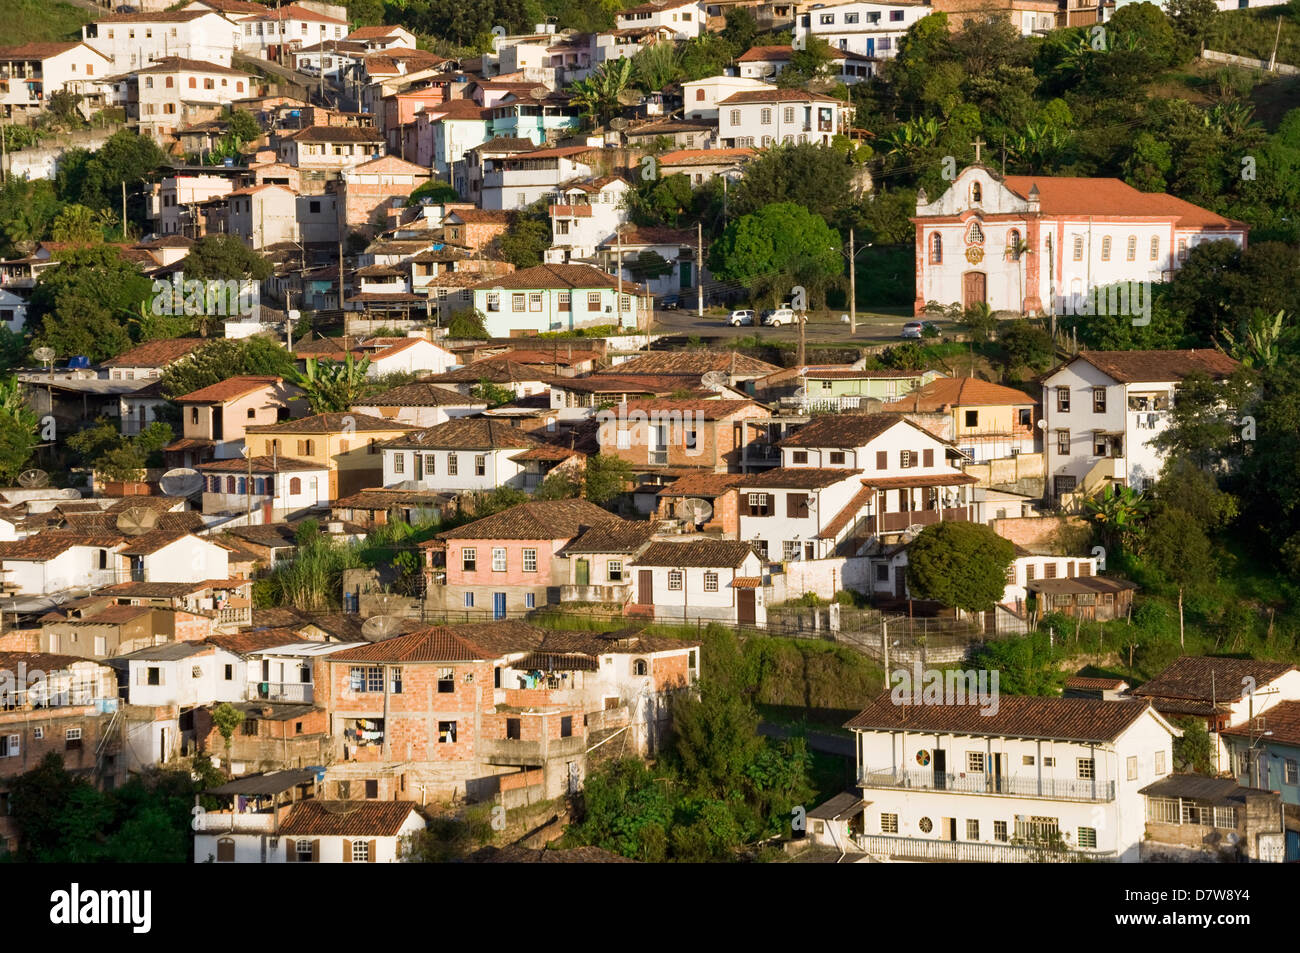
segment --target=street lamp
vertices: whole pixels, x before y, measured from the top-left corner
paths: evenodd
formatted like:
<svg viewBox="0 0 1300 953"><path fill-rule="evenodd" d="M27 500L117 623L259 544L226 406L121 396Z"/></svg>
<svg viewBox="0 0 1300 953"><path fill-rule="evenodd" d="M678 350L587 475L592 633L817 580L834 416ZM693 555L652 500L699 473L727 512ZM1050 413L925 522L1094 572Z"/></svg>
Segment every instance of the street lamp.
<svg viewBox="0 0 1300 953"><path fill-rule="evenodd" d="M849 249L846 255L848 259L850 272L850 333L851 337L856 335L856 259L857 255L869 248L873 247L873 243L869 242L862 246L862 248L855 251L854 246L854 228L849 229Z"/></svg>

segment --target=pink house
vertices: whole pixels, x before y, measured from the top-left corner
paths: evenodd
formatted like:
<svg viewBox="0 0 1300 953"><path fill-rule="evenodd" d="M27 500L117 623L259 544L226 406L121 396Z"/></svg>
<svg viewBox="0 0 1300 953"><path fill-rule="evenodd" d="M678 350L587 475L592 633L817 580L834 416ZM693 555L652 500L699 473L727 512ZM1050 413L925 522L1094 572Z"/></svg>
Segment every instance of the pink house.
<svg viewBox="0 0 1300 953"><path fill-rule="evenodd" d="M272 424L292 418L295 402L301 398L301 390L277 376L233 376L175 399L181 408L183 435L164 449L168 465L176 467L194 467L207 461L238 458L244 443L246 428L253 425Z"/></svg>
<svg viewBox="0 0 1300 953"><path fill-rule="evenodd" d="M469 524L442 533L420 546L425 550L426 602L431 610L464 611L468 618L503 618L520 615L534 608L560 601L559 587L568 583L568 570L562 559L557 567L557 555L572 540L592 526L626 522L584 499L525 502Z"/></svg>

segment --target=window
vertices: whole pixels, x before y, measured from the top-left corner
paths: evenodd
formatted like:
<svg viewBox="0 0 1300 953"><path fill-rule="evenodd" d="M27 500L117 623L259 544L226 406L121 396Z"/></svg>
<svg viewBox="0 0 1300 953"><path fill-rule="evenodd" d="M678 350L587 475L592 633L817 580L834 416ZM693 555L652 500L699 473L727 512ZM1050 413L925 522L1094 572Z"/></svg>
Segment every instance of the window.
<svg viewBox="0 0 1300 953"><path fill-rule="evenodd" d="M730 121L731 125L739 125L741 122L741 111L738 109L732 109L730 112Z"/></svg>
<svg viewBox="0 0 1300 953"><path fill-rule="evenodd" d="M506 740L519 740L521 737L521 718L506 718Z"/></svg>
<svg viewBox="0 0 1300 953"><path fill-rule="evenodd" d="M904 11L900 10L890 10L890 22L900 22L904 20Z"/></svg>
<svg viewBox="0 0 1300 953"><path fill-rule="evenodd" d="M489 292L486 297L487 299L487 310L490 312L500 312L500 297L499 293L495 293Z"/></svg>
<svg viewBox="0 0 1300 953"><path fill-rule="evenodd" d="M560 720L560 737L565 738L573 737L573 720L572 716L562 716Z"/></svg>
<svg viewBox="0 0 1300 953"><path fill-rule="evenodd" d="M217 849L217 862L234 862L235 858L235 842L233 838L226 837L218 840Z"/></svg>
<svg viewBox="0 0 1300 953"><path fill-rule="evenodd" d="M1158 259L1159 255L1160 240L1158 236L1153 236L1150 243L1150 260L1155 261Z"/></svg>
<svg viewBox="0 0 1300 953"><path fill-rule="evenodd" d="M1129 756L1126 761L1127 779L1131 781L1138 779L1138 760L1137 756Z"/></svg>
<svg viewBox="0 0 1300 953"><path fill-rule="evenodd" d="M0 757L17 757L20 753L20 737L17 733L16 734L0 735Z"/></svg>
<svg viewBox="0 0 1300 953"><path fill-rule="evenodd" d="M1043 757L1043 767L1055 767L1055 757Z"/></svg>
<svg viewBox="0 0 1300 953"><path fill-rule="evenodd" d="M529 592L525 594L525 609L532 609L536 608L535 593Z"/></svg>
<svg viewBox="0 0 1300 953"><path fill-rule="evenodd" d="M985 771L985 752L971 751L967 753L967 772L982 773Z"/></svg>
<svg viewBox="0 0 1300 953"><path fill-rule="evenodd" d="M524 312L526 309L526 295L523 293L514 293L512 296L512 310L515 312Z"/></svg>
<svg viewBox="0 0 1300 953"><path fill-rule="evenodd" d="M965 426L970 427L978 427L978 410L969 410L965 412Z"/></svg>
<svg viewBox="0 0 1300 953"><path fill-rule="evenodd" d="M1076 775L1078 779L1085 780L1091 780L1095 779L1095 761L1090 758L1080 758L1076 760Z"/></svg>
<svg viewBox="0 0 1300 953"><path fill-rule="evenodd" d="M562 311L567 311L571 310L571 292L567 291L562 291L558 293L557 304L558 309Z"/></svg>
<svg viewBox="0 0 1300 953"><path fill-rule="evenodd" d="M1013 229L1008 232L1007 239L1007 259L1014 262L1020 260L1022 251L1021 246L1021 234L1017 229Z"/></svg>
<svg viewBox="0 0 1300 953"><path fill-rule="evenodd" d="M1166 773L1166 753L1163 751L1156 751L1154 758L1154 762L1155 774L1159 776Z"/></svg>
<svg viewBox="0 0 1300 953"><path fill-rule="evenodd" d="M878 564L876 567L876 581L881 582L888 583L889 579L889 568L888 564Z"/></svg>
<svg viewBox="0 0 1300 953"><path fill-rule="evenodd" d="M1070 452L1070 431L1066 430L1057 430L1057 453L1067 456Z"/></svg>
<svg viewBox="0 0 1300 953"><path fill-rule="evenodd" d="M704 590L707 592L715 592L719 591L719 578L718 573L710 571L706 571L704 575Z"/></svg>
<svg viewBox="0 0 1300 953"><path fill-rule="evenodd" d="M383 691L383 676L382 669L377 666L351 666L349 672L349 685L352 691L363 693L378 693Z"/></svg>
<svg viewBox="0 0 1300 953"><path fill-rule="evenodd" d="M1188 247L1186 239L1178 241L1178 250L1177 255L1180 262L1185 261L1188 255Z"/></svg>
<svg viewBox="0 0 1300 953"><path fill-rule="evenodd" d="M882 813L880 816L880 825L881 833L886 834L898 834L898 815L893 813Z"/></svg>
<svg viewBox="0 0 1300 953"><path fill-rule="evenodd" d="M632 665L633 674L636 676L642 677L649 674L647 661L643 659L635 659Z"/></svg>
<svg viewBox="0 0 1300 953"><path fill-rule="evenodd" d="M994 821L993 825L994 831L994 841L1006 842L1009 841L1007 823L1004 821Z"/></svg>
<svg viewBox="0 0 1300 953"><path fill-rule="evenodd" d="M916 465L914 452L909 450L900 451L900 468L911 468Z"/></svg>
<svg viewBox="0 0 1300 953"><path fill-rule="evenodd" d="M931 234L930 243L930 262L933 264L941 264L943 260L942 247L942 238L940 233L936 232Z"/></svg>
<svg viewBox="0 0 1300 953"><path fill-rule="evenodd" d="M458 475L458 454L454 453L448 453L448 465L447 472L449 476L454 476Z"/></svg>
<svg viewBox="0 0 1300 953"><path fill-rule="evenodd" d="M857 24L859 21L859 13L855 12L850 13L845 13L845 24Z"/></svg>
<svg viewBox="0 0 1300 953"><path fill-rule="evenodd" d="M1292 785L1300 783L1300 763L1295 759L1285 759L1284 764L1284 782Z"/></svg>
<svg viewBox="0 0 1300 953"><path fill-rule="evenodd" d="M1056 389L1057 407L1057 411L1061 413L1066 413L1070 412L1070 405L1071 401L1069 388L1064 386L1058 386Z"/></svg>
<svg viewBox="0 0 1300 953"><path fill-rule="evenodd" d="M967 819L966 824L966 839L969 841L979 841L979 821L976 819Z"/></svg>
<svg viewBox="0 0 1300 953"><path fill-rule="evenodd" d="M971 199L973 203L980 203L982 200L982 188L980 183L976 182L971 185ZM973 224L974 228L978 228L978 226Z"/></svg>
<svg viewBox="0 0 1300 953"><path fill-rule="evenodd" d="M797 560L800 554L801 548L798 540L788 540L783 542L783 560L788 561Z"/></svg>
<svg viewBox="0 0 1300 953"><path fill-rule="evenodd" d="M1094 413L1105 413L1107 404L1106 397L1106 389L1102 387L1093 388Z"/></svg>
<svg viewBox="0 0 1300 953"><path fill-rule="evenodd" d="M394 453L394 473L399 474L403 474L405 471L405 454L401 452Z"/></svg>
<svg viewBox="0 0 1300 953"><path fill-rule="evenodd" d="M505 572L507 567L506 549L503 547L494 547L492 550L492 571L497 572Z"/></svg>
<svg viewBox="0 0 1300 953"><path fill-rule="evenodd" d="M1095 849L1097 845L1096 829L1089 827L1079 827L1077 833L1077 846L1080 848L1086 848Z"/></svg>
<svg viewBox="0 0 1300 953"><path fill-rule="evenodd" d="M537 550L533 548L522 549L522 568L524 572L537 572Z"/></svg>
<svg viewBox="0 0 1300 953"><path fill-rule="evenodd" d="M476 547L464 547L462 550L462 572L476 572L476 561L477 552Z"/></svg>
<svg viewBox="0 0 1300 953"><path fill-rule="evenodd" d="M809 495L801 493L789 493L786 495L787 507L786 517L796 519L808 518L809 514Z"/></svg>
<svg viewBox="0 0 1300 953"><path fill-rule="evenodd" d="M224 667L224 680L229 681L233 680L233 665L227 663Z"/></svg>
<svg viewBox="0 0 1300 953"><path fill-rule="evenodd" d="M770 125L772 122L772 110L769 108L763 108L760 112L760 124L765 125Z"/></svg>
<svg viewBox="0 0 1300 953"><path fill-rule="evenodd" d="M311 862L315 860L315 855L313 846L314 842L305 840L298 840L295 844L295 851L298 862Z"/></svg>
<svg viewBox="0 0 1300 953"><path fill-rule="evenodd" d="M795 464L806 464L808 461L808 455L807 451L794 451L792 455L792 462Z"/></svg>
<svg viewBox="0 0 1300 953"><path fill-rule="evenodd" d="M1112 242L1111 236L1108 235L1103 237L1101 247L1101 261L1110 261Z"/></svg>
<svg viewBox="0 0 1300 953"><path fill-rule="evenodd" d="M749 511L748 515L752 517L757 516L766 516L770 515L769 493L749 493L747 496L747 502Z"/></svg>
<svg viewBox="0 0 1300 953"><path fill-rule="evenodd" d="M876 456L876 470L888 470L888 455L887 451L877 451Z"/></svg>
<svg viewBox="0 0 1300 953"><path fill-rule="evenodd" d="M588 292L587 297L587 310L590 312L599 312L601 309L601 296L599 292Z"/></svg>
<svg viewBox="0 0 1300 953"><path fill-rule="evenodd" d="M528 294L529 312L538 312L542 311L542 294L539 292L532 292Z"/></svg>
<svg viewBox="0 0 1300 953"><path fill-rule="evenodd" d="M1022 758L1022 766L1033 766L1035 762L1035 755L1023 755Z"/></svg>
<svg viewBox="0 0 1300 953"><path fill-rule="evenodd" d="M82 728L70 728L65 730L65 750L79 750L82 746Z"/></svg>
<svg viewBox="0 0 1300 953"><path fill-rule="evenodd" d="M454 669L448 668L444 668L439 671L438 676L438 693L443 694L454 693L455 689L455 674Z"/></svg>
<svg viewBox="0 0 1300 953"><path fill-rule="evenodd" d="M1044 564L1044 579L1052 579L1057 578L1057 564L1054 562L1049 562Z"/></svg>
<svg viewBox="0 0 1300 953"><path fill-rule="evenodd" d="M355 840L351 842L351 861L356 862L367 862L370 860L369 851L369 842L364 840ZM372 782L367 781L367 787Z"/></svg>
<svg viewBox="0 0 1300 953"><path fill-rule="evenodd" d="M1130 235L1127 240L1126 253L1126 260L1131 262L1136 259L1137 237L1134 235Z"/></svg>
<svg viewBox="0 0 1300 953"><path fill-rule="evenodd" d="M676 570L670 570L668 574L668 590L679 591L683 589L683 575L682 571Z"/></svg>
<svg viewBox="0 0 1300 953"><path fill-rule="evenodd" d="M620 583L624 581L624 569L622 560L610 559L607 564L608 581L611 583Z"/></svg>
<svg viewBox="0 0 1300 953"><path fill-rule="evenodd" d="M1082 261L1084 250L1084 240L1082 236L1074 236L1073 241L1073 261Z"/></svg>
<svg viewBox="0 0 1300 953"><path fill-rule="evenodd" d="M486 471L486 455L480 455L475 455L475 476L484 476Z"/></svg>
<svg viewBox="0 0 1300 953"><path fill-rule="evenodd" d="M473 608L475 604L473 592L465 592L463 601L465 608Z"/></svg>
<svg viewBox="0 0 1300 953"><path fill-rule="evenodd" d="M831 465L844 465L846 461L846 455L844 451L831 451L829 455L829 461Z"/></svg>
<svg viewBox="0 0 1300 953"><path fill-rule="evenodd" d="M835 23L835 16L832 12L831 14L820 14L820 23L824 25L829 25Z"/></svg>
<svg viewBox="0 0 1300 953"><path fill-rule="evenodd" d="M983 244L985 239L980 224L976 221L972 221L967 232L967 244Z"/></svg>

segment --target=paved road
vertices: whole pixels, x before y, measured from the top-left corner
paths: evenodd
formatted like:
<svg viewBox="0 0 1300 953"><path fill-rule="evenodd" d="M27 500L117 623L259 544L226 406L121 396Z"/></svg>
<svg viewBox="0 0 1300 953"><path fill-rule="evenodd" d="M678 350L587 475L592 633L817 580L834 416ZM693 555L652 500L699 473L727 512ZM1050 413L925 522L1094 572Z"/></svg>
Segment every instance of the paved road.
<svg viewBox="0 0 1300 953"><path fill-rule="evenodd" d="M847 758L855 758L854 743L852 739L829 733L810 729L805 732L806 743L810 749ZM761 720L758 729L759 734L766 737L779 738L789 737L793 732L790 727Z"/></svg>
<svg viewBox="0 0 1300 953"><path fill-rule="evenodd" d="M745 326L733 327L727 324L725 316L709 315L698 317L694 310L662 311L656 309L654 329L656 333L728 340L756 336L762 341L798 340L797 326L788 326L777 328ZM848 324L840 321L840 312L811 314L806 331L807 341L880 344L898 342L903 324L914 319L910 316L873 314L858 314L857 336L851 336ZM957 329L950 320L935 321L943 333L951 333Z"/></svg>

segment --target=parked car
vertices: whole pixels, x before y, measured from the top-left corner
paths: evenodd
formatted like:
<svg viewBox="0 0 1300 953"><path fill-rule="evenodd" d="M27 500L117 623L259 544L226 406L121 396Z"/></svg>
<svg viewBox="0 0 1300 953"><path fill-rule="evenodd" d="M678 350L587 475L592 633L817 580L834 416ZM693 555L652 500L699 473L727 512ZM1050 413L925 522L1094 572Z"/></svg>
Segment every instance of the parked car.
<svg viewBox="0 0 1300 953"><path fill-rule="evenodd" d="M904 339L922 339L923 335L923 323L918 321L914 321L905 323L899 336Z"/></svg>
<svg viewBox="0 0 1300 953"><path fill-rule="evenodd" d="M662 298L659 303L660 310L678 310L679 306L680 300L678 295L667 295Z"/></svg>
<svg viewBox="0 0 1300 953"><path fill-rule="evenodd" d="M770 311L764 321L765 324L772 327L778 327L791 324L795 321L794 311L788 307L783 307Z"/></svg>
<svg viewBox="0 0 1300 953"><path fill-rule="evenodd" d="M747 309L738 309L731 312L727 320L728 324L733 327L746 326L752 326L755 322L755 314L753 310Z"/></svg>

